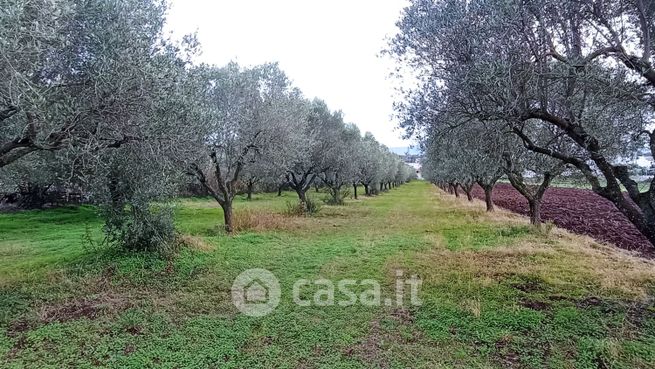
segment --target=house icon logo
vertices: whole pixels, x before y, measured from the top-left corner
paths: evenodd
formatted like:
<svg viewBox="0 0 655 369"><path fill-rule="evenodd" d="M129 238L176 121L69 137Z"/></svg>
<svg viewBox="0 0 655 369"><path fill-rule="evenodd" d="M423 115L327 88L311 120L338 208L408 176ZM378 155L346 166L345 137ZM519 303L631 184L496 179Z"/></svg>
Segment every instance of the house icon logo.
<svg viewBox="0 0 655 369"><path fill-rule="evenodd" d="M235 280L231 288L232 300L239 311L246 315L256 317L261 317L269 314L276 308L280 301L281 293L280 286L278 280L270 271L263 269L250 269L241 273Z"/></svg>

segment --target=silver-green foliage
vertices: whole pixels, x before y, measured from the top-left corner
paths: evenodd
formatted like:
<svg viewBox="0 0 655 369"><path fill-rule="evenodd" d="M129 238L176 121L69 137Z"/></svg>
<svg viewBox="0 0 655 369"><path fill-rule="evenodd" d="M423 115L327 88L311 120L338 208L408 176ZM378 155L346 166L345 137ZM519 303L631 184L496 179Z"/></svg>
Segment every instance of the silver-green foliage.
<svg viewBox="0 0 655 369"><path fill-rule="evenodd" d="M400 107L412 117L433 115L434 111L447 114L464 123L468 121L502 122L499 129L516 135L527 149L574 167L582 173L595 191L612 202L650 241L655 241L655 187L640 189L625 163L646 148L655 153L655 136L652 131L653 93L655 74L653 67L653 38L651 34L655 24L654 8L643 1L623 2L619 1L547 0L514 1L414 0L405 10L399 23L400 33L391 43L389 51L412 68L419 77L419 87ZM422 128L411 123L405 126L412 133L423 134ZM627 188L630 200L623 196L621 186ZM543 139L545 134L556 139Z"/></svg>

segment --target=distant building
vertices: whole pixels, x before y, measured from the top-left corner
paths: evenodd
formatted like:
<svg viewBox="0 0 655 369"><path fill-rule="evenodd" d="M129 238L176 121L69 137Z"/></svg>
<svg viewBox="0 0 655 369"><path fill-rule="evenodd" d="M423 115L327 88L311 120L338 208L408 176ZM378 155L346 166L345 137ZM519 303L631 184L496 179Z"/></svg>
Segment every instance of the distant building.
<svg viewBox="0 0 655 369"><path fill-rule="evenodd" d="M416 172L418 179L423 179L421 171L422 167L420 162L414 162L410 163L406 162L406 164L414 168Z"/></svg>
<svg viewBox="0 0 655 369"><path fill-rule="evenodd" d="M420 154L411 154L408 149L406 153L402 155L398 154L398 156L402 159L404 163L414 168L416 172L416 174L419 179L423 179L421 171L422 165L423 156Z"/></svg>

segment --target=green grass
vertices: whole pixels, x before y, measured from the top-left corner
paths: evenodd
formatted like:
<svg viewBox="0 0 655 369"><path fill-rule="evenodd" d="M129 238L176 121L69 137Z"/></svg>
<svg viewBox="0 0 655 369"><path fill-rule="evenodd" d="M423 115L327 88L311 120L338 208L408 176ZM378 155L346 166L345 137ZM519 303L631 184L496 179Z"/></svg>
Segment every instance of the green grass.
<svg viewBox="0 0 655 369"><path fill-rule="evenodd" d="M377 197L348 202L344 207L325 206L315 218L277 218L292 225L228 236L221 233L222 212L211 199L181 199L176 208L178 229L206 245L201 248L186 248L169 260L142 254L125 254L89 245L89 239L101 240L101 223L92 207L0 214L0 367L15 368L107 367L126 368L605 368L650 368L655 366L655 264L558 230L550 232L533 230L522 217L500 211L489 216L480 203L470 204L441 193L425 182L414 182ZM290 292L295 279L376 279L390 295L398 268L424 279L420 296L424 305L401 308L391 306L301 307L293 303ZM282 304L271 314L262 318L246 317L232 306L229 289L236 275L248 268L265 268L276 274L282 287ZM271 194L257 194L252 202L237 199L236 212L282 213L294 195L286 192L281 198Z"/></svg>

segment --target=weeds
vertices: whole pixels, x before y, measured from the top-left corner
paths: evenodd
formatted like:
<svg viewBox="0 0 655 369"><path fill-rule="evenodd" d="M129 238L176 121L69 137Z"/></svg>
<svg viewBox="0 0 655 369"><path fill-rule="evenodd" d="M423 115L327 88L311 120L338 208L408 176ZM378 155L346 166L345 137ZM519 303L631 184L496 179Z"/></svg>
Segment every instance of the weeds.
<svg viewBox="0 0 655 369"><path fill-rule="evenodd" d="M252 209L245 209L234 212L233 224L234 230L238 232L243 231L256 231L279 230L291 229L292 223L286 218L276 213Z"/></svg>
<svg viewBox="0 0 655 369"><path fill-rule="evenodd" d="M324 198L323 201L326 205L342 205L344 204L344 200L350 196L350 192L349 190L345 190L337 189L339 190L331 189L329 191L329 195Z"/></svg>
<svg viewBox="0 0 655 369"><path fill-rule="evenodd" d="M144 252L125 253L111 248L101 258L89 259L81 243L84 237L102 238L102 223L94 209L84 207L0 215L0 364L9 367L216 367L254 368L319 366L327 368L555 368L655 368L655 322L654 318L655 262L595 242L588 237L574 235L555 227L547 235L532 229L525 218L502 210L488 215L482 203L461 202L439 194L427 184L419 182L346 207L325 207L321 216L285 216L292 192L280 197L263 193L256 203L238 200L234 218L242 232L231 237L206 231L222 220L222 210L209 200L188 201L176 211L176 225L185 233L180 242L185 245L171 259L155 258ZM255 320L236 314L230 299L230 285L239 273L254 266L272 270L286 289L298 278L377 279L384 287L393 286L397 269L422 277L420 297L424 305L404 310L385 306L314 307L302 308L284 299L273 314ZM40 269L42 274L25 275Z"/></svg>
<svg viewBox="0 0 655 369"><path fill-rule="evenodd" d="M290 216L311 216L315 215L319 213L321 209L321 205L313 199L307 198L306 202L287 202L286 205L285 215Z"/></svg>

